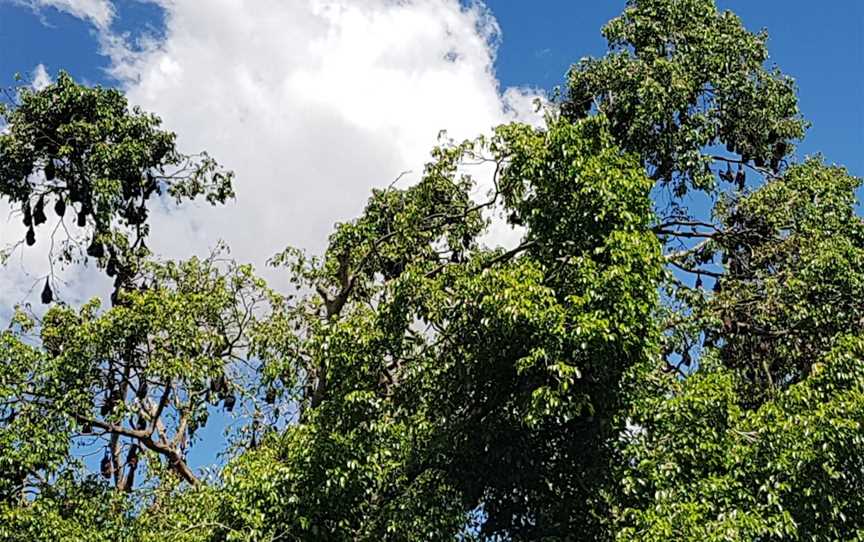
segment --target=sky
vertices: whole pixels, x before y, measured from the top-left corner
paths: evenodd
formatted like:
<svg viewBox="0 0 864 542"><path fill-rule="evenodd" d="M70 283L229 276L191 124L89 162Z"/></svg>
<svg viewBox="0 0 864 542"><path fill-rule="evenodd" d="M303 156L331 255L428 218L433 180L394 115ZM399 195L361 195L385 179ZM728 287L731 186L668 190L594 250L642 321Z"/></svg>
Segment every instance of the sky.
<svg viewBox="0 0 864 542"><path fill-rule="evenodd" d="M832 161L843 163L859 176L864 169L864 107L864 3L859 0L834 0L817 4L807 0L719 0L719 7L737 12L751 30L768 28L772 60L798 80L802 110L813 124L802 150L806 153L822 152ZM141 36L144 32L165 38L166 11L157 1L127 0L0 0L0 86L9 85L15 72L28 73L41 63L52 73L64 68L82 80L113 86L120 83L109 74L113 59L101 53L99 37L93 30L101 25L109 27L115 34ZM603 23L620 12L624 0L577 2L566 0L487 0L486 4L502 30L495 63L495 76L503 87L526 86L550 89L561 82L568 66L582 56L603 54L605 43L598 31ZM221 8L205 7L217 17ZM215 2L221 7L241 2ZM162 1L165 5L185 3ZM375 4L361 0L357 4Z"/></svg>
<svg viewBox="0 0 864 542"><path fill-rule="evenodd" d="M133 102L162 116L168 128L177 131L184 151L207 150L237 174L238 199L225 210L198 205L165 210L158 217L154 232L172 230L172 242L159 247L168 258L186 255L190 243L205 251L224 238L235 250L235 257L258 262L289 244L320 251L334 222L352 218L361 208L370 188L387 184L406 170L405 183L416 179L441 128L456 138L472 137L507 119L534 120L532 99L562 83L568 66L583 56L604 54L605 44L599 28L622 10L623 0L576 2L565 0L487 0L485 5L464 10L465 0L254 0L255 9L238 0L0 0L0 86L12 85L15 73L44 82L63 68L83 82L123 88ZM818 5L802 0L718 0L719 7L737 12L751 30L769 29L771 60L798 81L802 112L813 124L800 148L801 156L822 152L829 162L846 165L853 174L864 175L864 1L835 0ZM33 274L37 278L41 264L35 256ZM8 228L0 240L18 233ZM10 288L8 276L0 285Z"/></svg>
<svg viewBox="0 0 864 542"><path fill-rule="evenodd" d="M463 0L21 0L0 0L0 88L12 85L17 72L36 85L47 83L63 68L80 81L124 89L131 102L160 115L186 152L206 150L236 174L237 200L220 210L196 203L176 209L166 204L153 215L153 249L166 258L205 254L222 238L232 247L232 257L253 263L277 288L286 277L264 267L264 260L289 244L320 252L334 223L350 219L360 211L371 187L388 185L405 170L404 184L417 179L442 128L457 140L488 132L491 127L512 120L539 122L532 102L563 83L568 66L584 56L601 56L606 48L599 28L622 10L624 0L493 0L469 5ZM797 80L802 113L813 124L798 152L802 156L821 152L828 162L846 165L854 175L864 175L864 1L838 0L817 3L807 0L718 0L719 7L737 12L750 30L768 28L771 61ZM34 296L47 271L47 256L35 250L15 258L0 274L0 308ZM57 295L73 304L107 291L107 280L89 269L68 269ZM0 202L0 246L23 237L19 223ZM506 243L515 234L501 231L497 238Z"/></svg>

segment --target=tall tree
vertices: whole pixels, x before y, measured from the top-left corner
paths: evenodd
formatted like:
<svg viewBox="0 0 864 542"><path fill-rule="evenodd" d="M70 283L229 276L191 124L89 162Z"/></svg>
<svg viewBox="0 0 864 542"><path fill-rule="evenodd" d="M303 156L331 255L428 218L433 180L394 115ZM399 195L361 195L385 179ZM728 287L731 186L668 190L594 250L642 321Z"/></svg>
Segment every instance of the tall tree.
<svg viewBox="0 0 864 542"><path fill-rule="evenodd" d="M276 295L245 266L213 258L160 264L141 249L147 214L135 213L162 188L183 199L203 194L216 203L230 196L230 177L209 160L187 162L154 118L127 108L119 93L77 86L64 76L45 91L25 93L19 106L7 112L11 130L0 137L0 192L20 208L31 245L48 197L71 203L102 252L80 251L119 276L112 308L53 306L40 320L20 311L0 342L0 539L223 540L851 540L864 538L864 220L854 212L860 180L815 158L796 165L791 151L805 130L792 80L767 66L766 35L749 33L732 13L718 11L712 0L633 0L604 29L610 52L572 67L566 93L548 109L544 128L506 124L487 137L439 146L416 186L375 190L359 218L336 226L321 257L290 248L271 259L297 286L292 294ZM185 462L186 447L214 407L248 406L240 449L213 483L201 483ZM106 439L105 471L113 486L76 473L73 446L84 434ZM523 234L515 246L489 248L487 234L494 216L503 216ZM481 163L495 173L488 200L475 201L476 183L462 166ZM710 204L688 208L684 195L701 190Z"/></svg>
<svg viewBox="0 0 864 542"><path fill-rule="evenodd" d="M24 240L7 250L21 250L37 242L37 231L50 231L52 266L92 260L114 280L111 309L102 312L95 301L76 310L60 302L37 319L20 309L10 330L3 333L2 354L4 360L2 433L20 444L4 448L15 492L26 491L29 482L50 482L53 470L69 459L70 443L101 438L107 442L100 472L122 491L130 491L145 451L157 453L180 477L193 484L196 480L184 457L196 428L207 420L206 403L221 400L230 410L237 398L226 370L245 350L245 329L254 322L256 307L270 295L246 266L221 265L213 259L162 265L152 261L146 247L148 204L165 191L178 202L202 195L214 205L232 196L231 176L205 154L190 157L176 150L174 134L159 129L159 119L129 106L120 91L80 86L62 72L55 83L41 90L21 89L18 102L2 110L7 129L0 137L0 192L20 215L27 233ZM45 278L41 299L46 305L60 300L52 273Z"/></svg>

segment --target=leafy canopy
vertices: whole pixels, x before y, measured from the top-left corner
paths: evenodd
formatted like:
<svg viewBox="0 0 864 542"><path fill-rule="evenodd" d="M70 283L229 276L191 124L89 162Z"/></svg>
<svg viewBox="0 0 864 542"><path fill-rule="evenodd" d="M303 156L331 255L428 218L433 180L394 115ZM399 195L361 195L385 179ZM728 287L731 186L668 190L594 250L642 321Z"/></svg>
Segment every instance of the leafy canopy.
<svg viewBox="0 0 864 542"><path fill-rule="evenodd" d="M270 260L296 287L279 293L218 250L210 258L162 263L146 250L147 207L165 191L179 201L202 195L215 204L231 197L231 175L206 156L182 156L155 117L130 108L118 92L80 86L64 75L43 91L26 90L4 113L9 129L0 136L0 194L22 215L30 246L51 202L61 222L67 206L82 218L58 259L67 264L92 257L116 280L110 308L95 301L73 308L54 296L47 276L44 314L20 308L0 339L0 540L395 540L824 541L864 539L864 222L854 211L860 180L816 157L797 163L792 154L805 129L792 79L767 66L766 35L747 32L737 17L706 0L629 0L622 14L603 27L610 53L572 66L564 93L547 108L544 128L510 123L472 141L442 143L413 187L375 189L358 218L336 225L323 255L310 255L290 247ZM235 413L229 459L220 472L204 478L185 459L199 432L219 409ZM522 235L514 246L490 246L490 225L504 219ZM493 174L489 197L479 200L470 167L479 165ZM692 206L694 189L710 204ZM102 462L81 461L93 449Z"/></svg>

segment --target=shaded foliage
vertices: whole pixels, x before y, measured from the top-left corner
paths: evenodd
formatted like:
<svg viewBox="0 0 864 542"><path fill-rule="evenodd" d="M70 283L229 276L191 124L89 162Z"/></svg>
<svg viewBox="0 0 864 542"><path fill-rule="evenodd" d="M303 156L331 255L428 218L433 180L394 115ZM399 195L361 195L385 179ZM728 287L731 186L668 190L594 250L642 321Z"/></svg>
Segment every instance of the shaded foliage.
<svg viewBox="0 0 864 542"><path fill-rule="evenodd" d="M20 309L0 342L0 539L244 541L263 540L826 540L864 538L864 221L854 212L860 180L816 157L794 164L792 145L805 130L791 79L767 67L766 35L749 33L732 13L720 13L711 0L633 0L603 29L611 52L572 67L566 95L547 109L544 128L511 123L474 140L437 146L419 182L412 187L375 189L359 217L337 225L320 257L290 247L270 260L294 282L295 291L278 295L246 267L216 255L182 262L159 262L142 247L147 217L128 218L164 188L179 200L204 195L214 203L231 196L229 178L207 157L197 163L179 154L155 118L132 109L113 91L80 87L65 76L5 112L11 129L0 137L0 194L19 208L31 232L44 221L46 197L71 204L103 248L85 252L118 275L112 307L55 305L41 316ZM217 408L240 411L233 455L218 475L201 481L185 459L198 431ZM522 234L511 247L489 246L490 224L502 216ZM93 441L106 454L96 472L88 471L76 449ZM468 164L486 167L493 177L488 199L480 200ZM684 196L693 188L710 195L711 209L688 209ZM665 208L651 198L660 188L672 198Z"/></svg>

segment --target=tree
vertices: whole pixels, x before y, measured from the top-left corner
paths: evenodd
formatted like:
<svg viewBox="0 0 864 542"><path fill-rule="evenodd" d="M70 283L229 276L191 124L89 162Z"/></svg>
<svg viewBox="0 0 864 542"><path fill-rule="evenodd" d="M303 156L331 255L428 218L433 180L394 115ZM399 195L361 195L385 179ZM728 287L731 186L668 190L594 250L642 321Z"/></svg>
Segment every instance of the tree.
<svg viewBox="0 0 864 542"><path fill-rule="evenodd" d="M40 319L21 311L0 342L0 398L5 418L0 423L0 538L36 537L41 528L54 539L171 540L847 540L864 538L864 220L854 212L860 180L816 157L794 164L793 144L805 134L792 79L766 67L766 35L748 33L733 14L719 12L711 0L633 0L604 29L611 52L572 67L566 92L548 109L544 128L508 124L481 138L439 145L416 186L374 190L361 216L335 227L324 255L313 257L291 247L271 259L297 286L291 294L273 292L247 267L221 258L161 263L140 248L147 222L129 223L129 197L139 209L161 186L182 199L204 194L218 202L230 196L230 177L207 158L181 173L186 162L153 117L129 110L116 92L79 87L66 77L44 91L27 93L8 113L10 133L0 136L0 193L17 204L34 229L41 199L58 192L80 208L106 253L89 256L125 272L117 284L112 308L53 306ZM184 460L185 448L217 404L229 409L236 403L249 409L241 419L240 447L216 480L200 482ZM107 439L105 467L114 487L82 474L71 449L83 433ZM485 237L496 215L523 232L516 246L487 247ZM480 163L494 171L488 200L472 199L477 184L462 166ZM80 129L89 101L109 100L108 113ZM711 209L686 208L684 196L695 189L710 195ZM664 207L651 197L666 190L672 202ZM61 136L74 151L49 145Z"/></svg>
<svg viewBox="0 0 864 542"><path fill-rule="evenodd" d="M465 529L475 515L484 519L478 533L487 536L545 537L570 533L576 525L597 530L607 505L598 491L608 484L609 441L616 433L615 417L623 402L616 386L628 368L646 362L658 339L651 322L661 270L660 246L650 228L650 183L633 157L621 153L611 142L601 118L574 124L561 121L540 132L525 126L504 126L494 137L441 149L416 187L375 192L360 219L338 226L323 261L307 261L292 251L278 257L306 281L307 296L276 314L267 337L286 337L285 343L273 345L291 365L273 372L291 375L302 411L299 423L229 466L225 479L226 509L222 522L254 538L295 537L311 540L387 539L446 539ZM508 251L480 249L477 239L484 229L479 210L497 203L524 218L528 233L520 245ZM498 167L497 190L488 202L474 205L469 198L472 182L458 176L457 163L467 158L489 160ZM573 502L584 502L584 511L573 511ZM268 485L250 484L249 480L270 479Z"/></svg>
<svg viewBox="0 0 864 542"><path fill-rule="evenodd" d="M723 211L724 233L708 239L722 250L728 266L711 295L689 291L694 328L685 330L695 345L698 331L704 335L698 371L667 383L663 392L633 403L633 422L641 428L625 446L624 495L620 540L665 540L669 539L846 540L864 535L864 513L859 496L864 485L862 362L864 259L864 221L854 213L855 191L861 183L840 168L828 168L815 159L789 169L785 177L772 180Z"/></svg>
<svg viewBox="0 0 864 542"><path fill-rule="evenodd" d="M61 72L56 82L39 91L23 88L18 91L18 102L0 109L7 131L0 136L0 192L20 213L27 232L25 242L29 247L37 242L36 230L48 221L47 206L52 206L56 216L54 232L62 225L67 238L54 240L62 247L55 260L66 263L92 258L120 283L135 271L135 252L146 251L144 239L149 232L147 202L166 191L177 201L203 196L214 205L233 196L230 172L224 172L208 155L188 156L177 151L174 134L159 129L160 119L134 108L130 111L126 100L118 90L98 88L89 88L76 84L68 74ZM67 211L75 216L76 230L72 234L66 225Z"/></svg>
<svg viewBox="0 0 864 542"><path fill-rule="evenodd" d="M62 248L51 263L68 264L92 259L114 280L111 309L101 312L96 300L76 310L59 302L37 320L19 310L13 330L3 333L2 357L7 360L3 382L4 433L15 442L28 433L21 445L9 445L12 489L26 492L34 477L47 484L55 468L69 458L71 442L101 438L108 440L100 471L120 490L130 491L145 450L163 456L170 468L191 484L197 480L185 463L185 452L197 428L206 423L206 403L222 400L230 411L237 397L227 369L244 349L244 330L254 322L255 307L270 295L247 266L220 265L216 259L163 264L151 261L146 247L148 202L166 190L178 202L203 195L214 205L231 196L231 176L205 155L191 158L176 151L173 134L159 130L159 119L129 107L119 91L82 87L62 72L55 83L40 91L21 90L19 103L4 112L8 131L0 136L0 191L23 217L27 246L36 244L36 233L48 220L46 206L51 204L55 215L51 241ZM41 299L46 305L56 301L51 274L46 279ZM69 214L77 215L72 232L66 222Z"/></svg>
<svg viewBox="0 0 864 542"><path fill-rule="evenodd" d="M602 31L609 43L610 53L602 59L583 59L571 69L562 113L570 119L580 118L593 112L601 112L609 118L613 135L623 149L639 155L653 179L665 185L672 184L676 195L683 195L690 188L713 189L716 177L712 166L728 167L737 163L739 172L751 168L764 173L778 172L793 148L791 142L803 136L806 125L799 116L793 80L777 70L767 71L764 65L768 57L765 33L753 34L747 31L736 16L728 11L721 13L711 0L629 0L622 15L607 24ZM741 185L742 177L728 170L720 174L720 179ZM727 156L716 156L711 150L725 143Z"/></svg>

